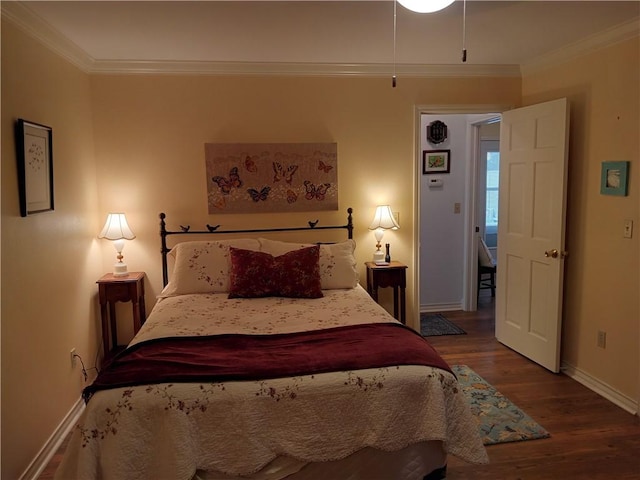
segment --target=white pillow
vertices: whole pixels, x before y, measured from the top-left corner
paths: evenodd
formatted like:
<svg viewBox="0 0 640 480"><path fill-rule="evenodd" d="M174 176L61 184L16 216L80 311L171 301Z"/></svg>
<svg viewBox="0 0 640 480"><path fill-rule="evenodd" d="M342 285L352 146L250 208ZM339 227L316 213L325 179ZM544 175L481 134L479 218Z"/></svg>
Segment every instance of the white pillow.
<svg viewBox="0 0 640 480"><path fill-rule="evenodd" d="M255 239L231 239L233 240L183 242L176 245L168 254L175 259L169 282L162 292L160 296L164 297L169 296L196 293L222 293L229 292L230 246L247 250L260 251L260 243Z"/></svg>
<svg viewBox="0 0 640 480"><path fill-rule="evenodd" d="M354 253L355 247L355 241L351 239L343 242L332 244L320 244L320 251L319 262L321 281L321 288L325 290L332 289L338 289L355 288L358 283L358 275ZM309 247L314 244L307 244L278 241L260 238L261 251L272 255L276 257L297 249Z"/></svg>

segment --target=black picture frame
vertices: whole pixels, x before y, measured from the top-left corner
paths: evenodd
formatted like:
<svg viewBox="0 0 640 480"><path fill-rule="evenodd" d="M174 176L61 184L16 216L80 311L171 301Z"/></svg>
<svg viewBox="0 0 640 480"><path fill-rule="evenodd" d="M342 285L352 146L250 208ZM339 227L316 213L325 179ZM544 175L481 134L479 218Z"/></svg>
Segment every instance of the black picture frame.
<svg viewBox="0 0 640 480"><path fill-rule="evenodd" d="M19 188L20 215L24 217L30 215L54 210L53 152L52 147L52 128L44 125L18 118L15 129L16 135L17 163Z"/></svg>
<svg viewBox="0 0 640 480"><path fill-rule="evenodd" d="M448 129L447 125L443 122L439 120L435 120L429 124L426 128L426 137L428 142L434 145L437 145L444 142L447 138L448 134Z"/></svg>
<svg viewBox="0 0 640 480"><path fill-rule="evenodd" d="M435 174L450 173L450 150L423 150L423 174Z"/></svg>

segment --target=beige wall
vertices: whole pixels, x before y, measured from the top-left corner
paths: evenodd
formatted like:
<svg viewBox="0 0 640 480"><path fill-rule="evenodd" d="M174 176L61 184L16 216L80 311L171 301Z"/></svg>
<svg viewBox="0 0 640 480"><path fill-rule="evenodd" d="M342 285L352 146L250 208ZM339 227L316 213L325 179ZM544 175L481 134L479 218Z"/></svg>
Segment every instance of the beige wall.
<svg viewBox="0 0 640 480"><path fill-rule="evenodd" d="M80 371L71 369L70 350L74 346L88 364L92 364L99 338L96 327L95 281L102 272L101 255L95 239L99 221L97 217L96 170L93 146L89 77L2 21L2 157L1 174L2 226L1 288L2 435L1 478L17 479L79 397L82 382ZM55 211L22 218L19 211L14 134L14 123L18 117L52 127L53 135Z"/></svg>
<svg viewBox="0 0 640 480"><path fill-rule="evenodd" d="M346 207L354 207L357 258L364 282L364 262L371 258L376 240L368 229L377 203L389 203L401 216L401 230L385 233L385 240L392 244L393 258L408 264L408 319L417 315L413 295L414 259L413 230L414 174L421 167L414 159L414 106L421 104L519 104L520 80L516 78L420 79L401 78L394 90L389 78L331 78L255 76L237 77L207 76L96 76L91 77L101 204L104 209L125 210L138 238L127 245L126 259L131 269L145 270L148 274L151 296L160 291L159 249L157 212L166 211L170 224L189 223L202 229L206 223L223 223L225 227L268 226L275 222L302 225L319 217L333 223L344 223ZM340 211L329 215L313 213L282 216L228 215L209 217L207 213L204 144L208 142L337 142Z"/></svg>
<svg viewBox="0 0 640 480"><path fill-rule="evenodd" d="M527 105L561 97L569 98L571 106L567 248L569 255L566 261L565 297L562 355L563 361L619 391L633 401L639 400L639 340L640 244L639 240L640 178L640 106L639 39L631 40L580 58L564 65L526 76L523 80L523 103ZM607 160L627 160L631 162L628 197L600 195L601 162ZM635 228L633 239L623 239L623 222L626 218L633 220ZM607 331L607 341L605 350L596 346L597 330Z"/></svg>

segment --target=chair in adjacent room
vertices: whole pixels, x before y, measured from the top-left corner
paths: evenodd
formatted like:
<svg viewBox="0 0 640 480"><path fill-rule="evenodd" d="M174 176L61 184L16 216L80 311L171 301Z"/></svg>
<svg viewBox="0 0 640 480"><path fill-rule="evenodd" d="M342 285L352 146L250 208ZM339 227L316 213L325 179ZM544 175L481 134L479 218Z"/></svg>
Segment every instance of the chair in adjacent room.
<svg viewBox="0 0 640 480"><path fill-rule="evenodd" d="M478 239L478 263L477 294L478 298L481 289L491 289L491 296L495 298L495 290L496 282L495 280L497 267L494 259L484 240L481 238Z"/></svg>

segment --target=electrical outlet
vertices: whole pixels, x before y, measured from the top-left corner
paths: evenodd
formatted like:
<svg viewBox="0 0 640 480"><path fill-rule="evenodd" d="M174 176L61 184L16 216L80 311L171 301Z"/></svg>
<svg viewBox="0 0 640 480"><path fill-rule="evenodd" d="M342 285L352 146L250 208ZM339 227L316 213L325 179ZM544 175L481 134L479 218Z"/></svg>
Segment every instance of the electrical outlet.
<svg viewBox="0 0 640 480"><path fill-rule="evenodd" d="M604 331L598 331L597 342L597 346L604 349L605 347L606 349L606 332Z"/></svg>
<svg viewBox="0 0 640 480"><path fill-rule="evenodd" d="M74 367L75 367L76 363L76 351L75 347L70 350L70 356L71 366Z"/></svg>

